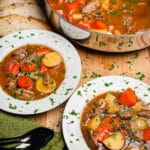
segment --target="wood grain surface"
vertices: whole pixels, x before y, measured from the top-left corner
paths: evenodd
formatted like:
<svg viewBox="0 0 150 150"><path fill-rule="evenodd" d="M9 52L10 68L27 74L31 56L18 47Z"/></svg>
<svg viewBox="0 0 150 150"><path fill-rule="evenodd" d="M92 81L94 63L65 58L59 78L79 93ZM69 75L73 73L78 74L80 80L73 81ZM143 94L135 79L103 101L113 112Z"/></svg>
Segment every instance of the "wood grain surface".
<svg viewBox="0 0 150 150"><path fill-rule="evenodd" d="M143 50L125 53L117 54L119 53L106 53L98 51L94 51L83 47L78 46L77 44L73 43L77 50L80 56L82 63L82 73L80 81L78 86L79 86L88 81L98 77L100 76L113 75L125 75L127 76L136 78L148 84L150 84L150 48L143 49ZM39 115L33 116L28 117L46 127L48 127L52 128L56 131L60 131L62 130L61 126L61 122L64 108L65 108L66 102L65 103L58 107L48 112Z"/></svg>

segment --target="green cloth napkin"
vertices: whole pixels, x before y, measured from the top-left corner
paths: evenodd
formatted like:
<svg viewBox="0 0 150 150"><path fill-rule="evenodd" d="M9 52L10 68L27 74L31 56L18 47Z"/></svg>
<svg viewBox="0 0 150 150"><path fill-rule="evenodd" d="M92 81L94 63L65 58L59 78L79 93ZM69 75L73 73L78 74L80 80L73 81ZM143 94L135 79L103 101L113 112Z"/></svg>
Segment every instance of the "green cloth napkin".
<svg viewBox="0 0 150 150"><path fill-rule="evenodd" d="M32 129L41 126L37 123L32 121L19 116L15 116L5 113L1 111L0 112L0 138L15 136L20 135L27 132ZM55 134L52 140L43 148L40 150L62 150L64 146L64 143L62 137L60 133L55 133Z"/></svg>

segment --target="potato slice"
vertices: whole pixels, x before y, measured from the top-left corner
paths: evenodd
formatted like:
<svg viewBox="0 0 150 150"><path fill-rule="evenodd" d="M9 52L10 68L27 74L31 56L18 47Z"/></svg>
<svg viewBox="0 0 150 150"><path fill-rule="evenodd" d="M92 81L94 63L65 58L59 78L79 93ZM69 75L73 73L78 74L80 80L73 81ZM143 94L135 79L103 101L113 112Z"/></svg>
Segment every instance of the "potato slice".
<svg viewBox="0 0 150 150"><path fill-rule="evenodd" d="M137 117L134 121L133 119L133 123L134 123L136 128L141 131L146 130L144 129L148 128L148 123L146 119L139 117Z"/></svg>
<svg viewBox="0 0 150 150"><path fill-rule="evenodd" d="M118 112L118 108L116 102L117 98L113 95L110 93L108 93L105 98L106 104L107 102L107 106L106 109L107 107L107 112L110 114L114 114Z"/></svg>
<svg viewBox="0 0 150 150"><path fill-rule="evenodd" d="M124 147L125 141L123 134L119 131L118 131L114 133L109 137L103 141L103 144L108 148L111 150L118 150L122 149L123 145Z"/></svg>
<svg viewBox="0 0 150 150"><path fill-rule="evenodd" d="M49 52L51 53L47 53L42 59L42 62L45 66L49 67L53 67L59 65L61 63L62 59L61 55L59 54L61 53L55 52Z"/></svg>
<svg viewBox="0 0 150 150"><path fill-rule="evenodd" d="M95 116L88 121L87 126L89 128L93 130L94 131L98 128L101 122L101 120L99 116L97 116L99 115Z"/></svg>
<svg viewBox="0 0 150 150"><path fill-rule="evenodd" d="M53 92L56 88L56 81L55 80L51 78L50 80L50 84L48 86L44 85L43 80L43 78L39 78L36 82L36 88L39 92L44 93L48 93Z"/></svg>

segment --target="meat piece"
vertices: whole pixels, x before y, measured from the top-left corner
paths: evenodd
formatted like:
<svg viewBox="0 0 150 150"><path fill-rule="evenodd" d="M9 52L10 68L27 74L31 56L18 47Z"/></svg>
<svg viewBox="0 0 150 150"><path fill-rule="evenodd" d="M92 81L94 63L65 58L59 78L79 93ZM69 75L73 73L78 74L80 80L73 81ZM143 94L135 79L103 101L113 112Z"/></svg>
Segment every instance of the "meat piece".
<svg viewBox="0 0 150 150"><path fill-rule="evenodd" d="M10 74L17 75L19 70L19 62L16 60L13 59L4 64L3 68L3 72L6 74Z"/></svg>
<svg viewBox="0 0 150 150"><path fill-rule="evenodd" d="M137 129L136 124L132 121L130 121L130 125L131 131L130 135L134 136L135 137L137 141L139 141L143 140L143 132Z"/></svg>
<svg viewBox="0 0 150 150"><path fill-rule="evenodd" d="M101 4L99 0L92 0L88 2L82 9L82 13L90 14L91 13L97 9Z"/></svg>
<svg viewBox="0 0 150 150"><path fill-rule="evenodd" d="M7 86L9 90L15 89L17 86L17 80L9 80L11 81L7 83L6 86Z"/></svg>
<svg viewBox="0 0 150 150"><path fill-rule="evenodd" d="M26 58L26 63L30 63L34 60L36 56L36 52L35 52L31 54Z"/></svg>
<svg viewBox="0 0 150 150"><path fill-rule="evenodd" d="M150 109L143 109L137 114L140 116L145 118L150 119Z"/></svg>
<svg viewBox="0 0 150 150"><path fill-rule="evenodd" d="M21 66L27 63L29 63L33 62L34 58L35 60L36 54L35 52L29 55L28 56L28 57L23 58L25 59L20 60L20 64Z"/></svg>
<svg viewBox="0 0 150 150"><path fill-rule="evenodd" d="M14 92L19 99L26 100L30 100L34 99L35 95L35 93L31 91L26 89L21 88L19 89Z"/></svg>
<svg viewBox="0 0 150 150"><path fill-rule="evenodd" d="M13 54L14 57L19 61L23 60L27 55L27 48L23 47L24 48L20 48L16 50Z"/></svg>
<svg viewBox="0 0 150 150"><path fill-rule="evenodd" d="M133 109L124 105L119 105L118 109L119 107L119 111L118 112L120 117L124 119L126 119L132 117L133 113Z"/></svg>
<svg viewBox="0 0 150 150"><path fill-rule="evenodd" d="M50 75L48 71L47 71L43 73L43 82L45 86L46 84L46 86L50 84Z"/></svg>
<svg viewBox="0 0 150 150"><path fill-rule="evenodd" d="M88 143L87 143L90 147L92 150L97 150L99 146L99 144L96 139L92 136L92 133L93 131L89 129L86 129L84 130L85 134L84 134L87 142L88 140Z"/></svg>

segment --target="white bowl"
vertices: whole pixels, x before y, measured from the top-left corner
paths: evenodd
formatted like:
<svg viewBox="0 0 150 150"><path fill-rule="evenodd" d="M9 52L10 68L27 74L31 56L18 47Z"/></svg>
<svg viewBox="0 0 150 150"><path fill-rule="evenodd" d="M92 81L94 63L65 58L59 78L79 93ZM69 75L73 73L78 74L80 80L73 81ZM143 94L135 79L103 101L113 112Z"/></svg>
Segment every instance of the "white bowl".
<svg viewBox="0 0 150 150"><path fill-rule="evenodd" d="M67 40L61 36L55 33L49 31L39 30L24 30L22 31L18 31L0 39L0 61L4 60L3 59L8 53L17 48L27 44L33 44L44 45L53 49L61 54L63 58L65 65L66 69L65 78L61 84L58 88L55 93L53 93L46 97L39 100L33 101L29 101L29 102L16 99L12 97L5 93L1 87L0 88L0 109L1 109L8 112L17 114L26 115L45 112L54 108L58 106L68 99L69 97L73 92L77 86L80 79L81 71L81 63L80 58L76 50L72 44Z"/></svg>

